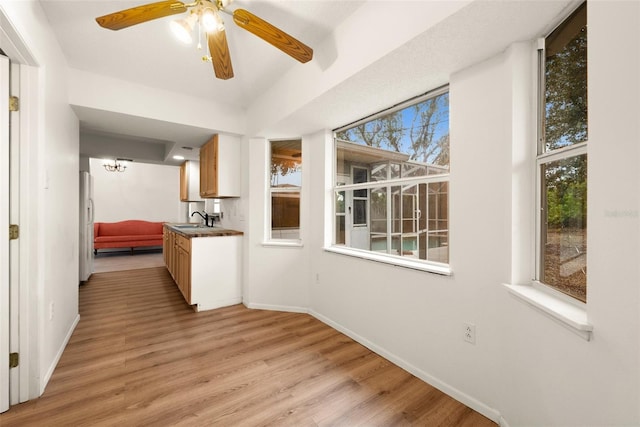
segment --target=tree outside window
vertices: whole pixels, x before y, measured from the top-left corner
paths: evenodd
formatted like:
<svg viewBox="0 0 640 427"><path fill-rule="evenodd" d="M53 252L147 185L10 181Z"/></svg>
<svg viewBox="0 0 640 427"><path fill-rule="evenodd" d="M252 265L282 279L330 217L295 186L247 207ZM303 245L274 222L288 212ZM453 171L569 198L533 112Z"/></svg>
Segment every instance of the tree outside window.
<svg viewBox="0 0 640 427"><path fill-rule="evenodd" d="M587 236L587 147L588 135L587 112L587 37L586 2L579 8L545 39L545 51L540 55L544 84L541 95L540 140L537 159L540 187L540 236L538 281L586 303L587 296L586 266Z"/></svg>

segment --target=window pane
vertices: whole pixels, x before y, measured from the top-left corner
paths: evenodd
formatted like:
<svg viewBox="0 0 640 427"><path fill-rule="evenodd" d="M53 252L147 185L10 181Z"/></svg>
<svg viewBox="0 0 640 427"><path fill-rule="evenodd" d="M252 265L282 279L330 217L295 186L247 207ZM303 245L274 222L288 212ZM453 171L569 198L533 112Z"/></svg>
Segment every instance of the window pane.
<svg viewBox="0 0 640 427"><path fill-rule="evenodd" d="M434 233L429 233L428 238L428 260L436 262L447 263L449 262L448 239L448 232L436 232Z"/></svg>
<svg viewBox="0 0 640 427"><path fill-rule="evenodd" d="M543 212L542 223L541 273L540 281L582 301L586 301L586 271L587 249L586 243L587 175L587 156L585 154L558 161L550 162L542 166L542 185L543 193L542 208Z"/></svg>
<svg viewBox="0 0 640 427"><path fill-rule="evenodd" d="M336 223L335 227L336 231L335 242L337 244L345 244L345 218L342 214L342 216L337 216L336 219Z"/></svg>
<svg viewBox="0 0 640 427"><path fill-rule="evenodd" d="M370 170L369 176L354 176L353 183L417 176L449 172L449 93L444 93L346 130L337 133L337 170L340 175L349 169L349 165L359 165ZM365 181L356 181L356 178L363 177Z"/></svg>
<svg viewBox="0 0 640 427"><path fill-rule="evenodd" d="M371 165L371 181L378 181L387 180L388 178L389 165L386 161L382 163L374 164Z"/></svg>
<svg viewBox="0 0 640 427"><path fill-rule="evenodd" d="M375 188L371 190L371 233L387 233L387 190L384 188Z"/></svg>
<svg viewBox="0 0 640 427"><path fill-rule="evenodd" d="M299 239L300 209L300 197L302 156L300 139L291 141L271 141L271 172L270 177L271 207L271 239Z"/></svg>
<svg viewBox="0 0 640 427"><path fill-rule="evenodd" d="M345 212L345 192L343 191L339 191L334 194L336 194L335 209L336 213L340 213L344 214Z"/></svg>
<svg viewBox="0 0 640 427"><path fill-rule="evenodd" d="M448 261L448 197L447 176L442 176L440 182L427 182L426 176L445 175L449 173L449 116L448 93L440 91L436 94L396 111L388 112L356 126L336 133L336 183L335 224L336 242L344 241L346 245L353 248L391 255L424 260ZM344 193L344 202L338 199Z"/></svg>
<svg viewBox="0 0 640 427"><path fill-rule="evenodd" d="M366 211L367 204L366 200L355 199L353 203L354 207L353 218L353 226L363 226L367 225L367 209Z"/></svg>
<svg viewBox="0 0 640 427"><path fill-rule="evenodd" d="M272 238L279 239L299 239L300 200L300 192L280 192L278 193L272 193Z"/></svg>
<svg viewBox="0 0 640 427"><path fill-rule="evenodd" d="M586 2L546 39L545 48L546 55L545 62L545 144L544 151L548 151L582 142L587 140L587 27Z"/></svg>

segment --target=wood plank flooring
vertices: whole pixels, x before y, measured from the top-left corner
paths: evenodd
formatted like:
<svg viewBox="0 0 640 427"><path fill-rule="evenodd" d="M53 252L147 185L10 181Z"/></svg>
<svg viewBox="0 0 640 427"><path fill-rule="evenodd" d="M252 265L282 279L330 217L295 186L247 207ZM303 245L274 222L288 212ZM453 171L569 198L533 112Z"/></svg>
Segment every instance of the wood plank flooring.
<svg viewBox="0 0 640 427"><path fill-rule="evenodd" d="M309 315L246 309L242 304L197 314L187 306L164 267L94 274L80 289L80 321L42 397L13 407L0 416L2 426L295 426L380 426L403 425L430 426L496 426L493 422L430 386Z"/></svg>
<svg viewBox="0 0 640 427"><path fill-rule="evenodd" d="M132 254L128 251L111 252L101 251L96 255L94 255L93 273L98 273L146 268L156 267L160 267L164 266L164 261L162 251L153 250L144 250L136 249Z"/></svg>

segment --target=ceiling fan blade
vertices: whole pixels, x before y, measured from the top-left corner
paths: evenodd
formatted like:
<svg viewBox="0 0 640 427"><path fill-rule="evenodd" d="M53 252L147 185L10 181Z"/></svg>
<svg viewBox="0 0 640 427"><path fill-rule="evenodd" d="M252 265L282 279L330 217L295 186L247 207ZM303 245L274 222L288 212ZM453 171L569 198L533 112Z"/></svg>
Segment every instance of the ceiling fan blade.
<svg viewBox="0 0 640 427"><path fill-rule="evenodd" d="M300 62L305 63L311 60L313 56L313 50L308 46L276 27L253 14L243 9L236 9L233 13L234 22L239 26L259 37Z"/></svg>
<svg viewBox="0 0 640 427"><path fill-rule="evenodd" d="M217 78L225 80L232 78L234 76L226 35L226 31L222 30L223 31L215 31L208 34L208 44L215 74Z"/></svg>
<svg viewBox="0 0 640 427"><path fill-rule="evenodd" d="M159 18L175 14L186 12L187 8L184 3L174 0L167 0L148 4L124 10L96 18L97 23L104 28L115 30L119 30L131 26Z"/></svg>

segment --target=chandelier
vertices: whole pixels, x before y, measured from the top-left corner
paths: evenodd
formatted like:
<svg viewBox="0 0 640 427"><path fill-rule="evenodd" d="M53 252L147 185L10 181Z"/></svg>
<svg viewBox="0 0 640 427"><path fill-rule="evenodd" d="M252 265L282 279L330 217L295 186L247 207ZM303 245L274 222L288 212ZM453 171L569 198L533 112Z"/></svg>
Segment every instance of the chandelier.
<svg viewBox="0 0 640 427"><path fill-rule="evenodd" d="M110 172L124 172L127 167L126 162L131 160L125 159L118 159L120 158L113 160L108 159L104 159L103 166L106 170Z"/></svg>

